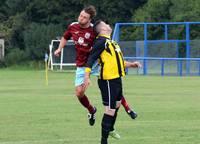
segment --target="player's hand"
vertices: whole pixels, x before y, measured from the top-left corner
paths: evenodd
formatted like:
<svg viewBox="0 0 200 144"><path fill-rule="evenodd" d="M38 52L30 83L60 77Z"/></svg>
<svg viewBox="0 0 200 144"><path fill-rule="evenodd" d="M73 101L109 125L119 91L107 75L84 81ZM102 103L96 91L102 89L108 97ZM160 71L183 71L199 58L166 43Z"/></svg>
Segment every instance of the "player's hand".
<svg viewBox="0 0 200 144"><path fill-rule="evenodd" d="M60 55L61 51L59 48L54 51L54 55L58 57Z"/></svg>
<svg viewBox="0 0 200 144"><path fill-rule="evenodd" d="M134 62L132 62L131 66L137 68L141 68L142 66L140 62L136 61Z"/></svg>

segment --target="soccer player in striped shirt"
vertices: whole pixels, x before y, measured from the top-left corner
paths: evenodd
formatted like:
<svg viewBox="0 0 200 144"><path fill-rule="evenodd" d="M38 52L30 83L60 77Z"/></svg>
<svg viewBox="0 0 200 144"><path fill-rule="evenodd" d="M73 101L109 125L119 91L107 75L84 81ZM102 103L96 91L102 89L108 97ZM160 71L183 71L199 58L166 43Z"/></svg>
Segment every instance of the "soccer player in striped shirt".
<svg viewBox="0 0 200 144"><path fill-rule="evenodd" d="M121 79L125 74L125 62L123 58L123 55L118 44L114 41L112 41L110 37L111 37L112 30L110 26L103 21L100 20L95 23L94 28L94 29L98 34L97 38L94 45L87 62L85 70L85 76L84 85L85 89L87 88L90 83L90 75L92 68L92 67L97 59L100 65L100 74L98 77L98 85L101 92L102 100L103 106L104 104L105 109L101 124L101 144L108 144L108 140L107 140L110 133L113 133L115 123L117 117L117 113L121 103L123 93L122 90L122 79ZM133 62L133 66L134 64L136 68L141 66L139 62ZM119 139L120 137L117 133L114 133Z"/></svg>

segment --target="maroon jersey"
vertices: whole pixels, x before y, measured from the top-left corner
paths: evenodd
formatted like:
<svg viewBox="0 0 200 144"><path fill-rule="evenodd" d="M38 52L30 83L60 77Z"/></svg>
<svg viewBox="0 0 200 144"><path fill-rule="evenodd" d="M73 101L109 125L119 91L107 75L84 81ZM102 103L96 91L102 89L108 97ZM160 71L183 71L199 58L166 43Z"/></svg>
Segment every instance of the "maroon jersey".
<svg viewBox="0 0 200 144"><path fill-rule="evenodd" d="M95 35L93 31L92 25L87 28L81 28L77 21L68 26L68 28L65 32L63 36L66 40L69 40L71 37L73 41L74 41L76 50L76 66L81 67L86 65L89 54L93 45L93 40L94 42Z"/></svg>

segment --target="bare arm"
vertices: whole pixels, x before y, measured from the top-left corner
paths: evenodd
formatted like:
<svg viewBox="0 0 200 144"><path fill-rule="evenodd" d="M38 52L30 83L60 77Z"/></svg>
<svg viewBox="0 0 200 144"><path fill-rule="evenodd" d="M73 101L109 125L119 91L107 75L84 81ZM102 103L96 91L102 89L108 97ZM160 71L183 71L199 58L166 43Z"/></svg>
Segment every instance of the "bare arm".
<svg viewBox="0 0 200 144"><path fill-rule="evenodd" d="M142 67L141 63L137 61L133 62L125 61L125 67L128 68L141 68Z"/></svg>
<svg viewBox="0 0 200 144"><path fill-rule="evenodd" d="M63 37L62 37L58 48L55 50L54 54L55 56L59 56L61 52L62 48L64 48L65 44L66 46L67 40Z"/></svg>

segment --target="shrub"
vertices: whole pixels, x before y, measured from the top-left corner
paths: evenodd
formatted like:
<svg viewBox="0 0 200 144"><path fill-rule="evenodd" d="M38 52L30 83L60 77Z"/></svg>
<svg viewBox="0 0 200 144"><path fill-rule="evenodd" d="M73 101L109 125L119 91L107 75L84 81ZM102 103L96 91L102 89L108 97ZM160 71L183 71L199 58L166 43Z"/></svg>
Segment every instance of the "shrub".
<svg viewBox="0 0 200 144"><path fill-rule="evenodd" d="M9 66L14 64L18 64L26 60L27 58L27 57L24 51L17 48L14 48L13 50L8 53L5 57L5 62L6 66Z"/></svg>

